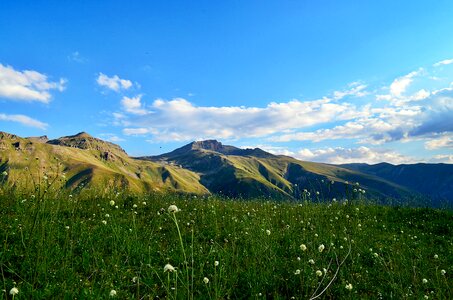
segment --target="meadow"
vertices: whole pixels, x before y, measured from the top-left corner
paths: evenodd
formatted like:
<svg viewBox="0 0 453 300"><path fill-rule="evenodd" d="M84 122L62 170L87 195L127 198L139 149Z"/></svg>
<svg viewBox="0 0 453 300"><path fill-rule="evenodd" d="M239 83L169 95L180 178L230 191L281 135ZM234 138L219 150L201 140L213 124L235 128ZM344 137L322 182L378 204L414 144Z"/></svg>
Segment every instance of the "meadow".
<svg viewBox="0 0 453 300"><path fill-rule="evenodd" d="M365 201L326 200L321 203L307 202L278 202L263 198L245 200L214 196L204 197L170 194L153 194L140 196L115 192L107 193L87 192L73 195L62 191L50 194L37 190L34 194L2 189L0 193L0 299L205 299L453 299L453 211L445 210L374 205Z"/></svg>

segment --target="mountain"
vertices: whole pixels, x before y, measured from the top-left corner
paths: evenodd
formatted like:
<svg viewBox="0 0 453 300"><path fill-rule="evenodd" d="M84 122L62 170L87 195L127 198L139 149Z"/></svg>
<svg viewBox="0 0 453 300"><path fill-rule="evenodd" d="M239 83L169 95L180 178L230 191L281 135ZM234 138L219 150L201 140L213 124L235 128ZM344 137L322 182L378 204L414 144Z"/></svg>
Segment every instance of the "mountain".
<svg viewBox="0 0 453 300"><path fill-rule="evenodd" d="M300 161L290 157L273 155L258 148L252 149L242 149L231 146L226 146L215 140L208 141L194 142L168 153L157 156L140 157L139 159L180 166L190 170L200 175L200 181L210 192L236 197L252 197L263 196L275 198L302 198L307 196L304 190L311 192L311 199L328 198L359 197L358 190L366 190L371 197L383 199L391 198L408 199L420 198L420 194L393 182L370 174L365 174L358 171L333 165ZM359 182L359 186L353 186L347 182Z"/></svg>
<svg viewBox="0 0 453 300"><path fill-rule="evenodd" d="M453 200L453 164L427 164L425 163L394 165L387 163L374 164L376 165L360 164L350 164L342 165L342 167L379 177L398 184L408 189L412 190L429 197L434 201L436 205L451 201Z"/></svg>
<svg viewBox="0 0 453 300"><path fill-rule="evenodd" d="M191 171L174 166L157 164L153 162L138 161L128 156L120 146L93 137L86 133L80 133L75 135L47 141L43 138L22 138L12 134L0 132L0 173L6 172L8 185L20 188L33 189L39 184L76 189L91 187L104 191L113 190L128 190L132 192L143 193L154 191L170 191L199 194L206 194L210 192L199 183L199 176Z"/></svg>
<svg viewBox="0 0 453 300"><path fill-rule="evenodd" d="M85 132L50 140L46 136L24 138L0 131L0 182L14 187L32 189L39 183L75 190L89 188L94 188L102 191L115 190L128 190L135 193L162 192L168 191L203 195L212 193L235 197L268 197L274 199L285 199L317 201L333 199L358 199L366 197L381 202L415 205L422 200L424 205L438 206L445 202L453 204L453 165L437 164L394 165L386 164L369 165L361 164L335 165L302 161L291 157L271 154L259 148L243 149L223 144L215 140L195 141L173 151L161 155L132 158L118 145L93 137Z"/></svg>

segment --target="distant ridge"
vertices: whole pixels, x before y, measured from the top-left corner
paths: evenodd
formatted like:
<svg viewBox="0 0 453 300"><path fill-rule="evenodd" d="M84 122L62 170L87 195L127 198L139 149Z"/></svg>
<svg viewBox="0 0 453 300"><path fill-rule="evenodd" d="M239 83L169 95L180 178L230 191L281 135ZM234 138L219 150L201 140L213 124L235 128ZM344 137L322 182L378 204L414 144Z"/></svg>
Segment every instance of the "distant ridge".
<svg viewBox="0 0 453 300"><path fill-rule="evenodd" d="M440 206L446 203L453 205L453 165L445 164L429 164L395 165L384 163L374 165L360 164L336 165L301 161L291 157L271 154L259 148L243 149L223 144L216 140L195 141L172 151L161 155L132 158L118 145L96 138L85 132L50 140L46 136L25 138L5 132L0 132L0 172L8 175L1 178L3 184L30 188L31 180L25 176L38 176L33 181L40 180L38 175L50 177L58 171L65 174L64 188L68 189L94 187L101 189L128 190L140 193L163 191L173 191L182 193L205 194L212 193L235 197L260 197L297 200L309 198L314 201L348 198L366 197L386 202L411 205L423 201L423 205Z"/></svg>

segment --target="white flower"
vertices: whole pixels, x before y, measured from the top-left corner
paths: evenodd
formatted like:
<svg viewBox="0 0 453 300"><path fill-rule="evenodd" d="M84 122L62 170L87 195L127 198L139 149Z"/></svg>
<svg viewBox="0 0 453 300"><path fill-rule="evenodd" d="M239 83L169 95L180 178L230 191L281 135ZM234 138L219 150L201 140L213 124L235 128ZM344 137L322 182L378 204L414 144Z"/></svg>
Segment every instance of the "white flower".
<svg viewBox="0 0 453 300"><path fill-rule="evenodd" d="M114 206L115 205L115 201L113 200L112 200L109 202L110 206Z"/></svg>
<svg viewBox="0 0 453 300"><path fill-rule="evenodd" d="M15 287L14 287L10 290L9 294L10 292L10 295L14 295L13 296L18 294L19 292L19 290Z"/></svg>
<svg viewBox="0 0 453 300"><path fill-rule="evenodd" d="M175 205L170 205L168 208L168 212L170 213L174 213L179 212L179 210L177 206Z"/></svg>
<svg viewBox="0 0 453 300"><path fill-rule="evenodd" d="M316 273L317 277L318 275L319 277L323 275L323 272L321 270L317 270Z"/></svg>
<svg viewBox="0 0 453 300"><path fill-rule="evenodd" d="M133 204L133 208L137 208L137 204Z"/></svg>
<svg viewBox="0 0 453 300"><path fill-rule="evenodd" d="M307 249L306 245L305 244L301 244L300 247L300 248L302 251L306 251Z"/></svg>
<svg viewBox="0 0 453 300"><path fill-rule="evenodd" d="M102 220L102 222L105 226L107 223L107 221L106 220Z"/></svg>
<svg viewBox="0 0 453 300"><path fill-rule="evenodd" d="M175 270L175 268L170 264L166 264L164 267L164 272L174 272Z"/></svg>
<svg viewBox="0 0 453 300"><path fill-rule="evenodd" d="M203 280L204 283L207 284L209 283L209 279L206 277L204 277Z"/></svg>
<svg viewBox="0 0 453 300"><path fill-rule="evenodd" d="M326 248L325 247L322 243L318 248L319 252L324 252L322 251Z"/></svg>
<svg viewBox="0 0 453 300"><path fill-rule="evenodd" d="M441 275L445 275L446 273L447 272L443 269L440 271Z"/></svg>
<svg viewBox="0 0 453 300"><path fill-rule="evenodd" d="M438 259L438 255L436 253L434 256L434 259Z"/></svg>
<svg viewBox="0 0 453 300"><path fill-rule="evenodd" d="M428 283L428 280L425 278L423 278L422 281L424 284Z"/></svg>
<svg viewBox="0 0 453 300"><path fill-rule="evenodd" d="M379 254L377 253L372 254L375 256L373 257L377 257L375 258L379 257Z"/></svg>
<svg viewBox="0 0 453 300"><path fill-rule="evenodd" d="M65 229L68 230L71 228L69 226L65 226Z"/></svg>
<svg viewBox="0 0 453 300"><path fill-rule="evenodd" d="M297 269L294 274L297 275L299 275L301 273L300 269Z"/></svg>
<svg viewBox="0 0 453 300"><path fill-rule="evenodd" d="M266 230L266 234L269 235L271 234L271 231L270 230Z"/></svg>
<svg viewBox="0 0 453 300"><path fill-rule="evenodd" d="M219 266L219 261L215 261L214 264L215 267Z"/></svg>
<svg viewBox="0 0 453 300"><path fill-rule="evenodd" d="M111 216L109 214L105 214L105 217L108 218Z"/></svg>
<svg viewBox="0 0 453 300"><path fill-rule="evenodd" d="M311 258L308 262L311 264L315 264L315 261L312 259Z"/></svg>
<svg viewBox="0 0 453 300"><path fill-rule="evenodd" d="M6 176L4 177L8 176L8 173L5 171L3 171L2 174L2 176Z"/></svg>
<svg viewBox="0 0 453 300"><path fill-rule="evenodd" d="M109 294L111 298L112 297L115 297L117 294L116 290L114 290L112 289Z"/></svg>
<svg viewBox="0 0 453 300"><path fill-rule="evenodd" d="M353 288L352 284L350 283L348 284L346 284L345 288L348 290L352 290Z"/></svg>

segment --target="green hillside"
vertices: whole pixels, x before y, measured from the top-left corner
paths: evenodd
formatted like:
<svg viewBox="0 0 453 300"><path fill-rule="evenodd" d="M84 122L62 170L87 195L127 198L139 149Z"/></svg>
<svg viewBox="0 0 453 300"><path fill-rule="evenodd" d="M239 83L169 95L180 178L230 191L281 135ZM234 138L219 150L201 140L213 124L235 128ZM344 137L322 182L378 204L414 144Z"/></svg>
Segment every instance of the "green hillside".
<svg viewBox="0 0 453 300"><path fill-rule="evenodd" d="M7 133L0 133L0 171L8 174L2 178L7 184L18 188L31 189L42 187L78 189L94 188L103 191L108 191L113 189L141 193L153 191L159 192L170 191L200 194L205 194L209 192L199 183L199 175L176 166L166 165L161 165L151 162L138 161L130 157L118 146L92 137L85 133L79 134L45 142L34 138L23 138Z"/></svg>

